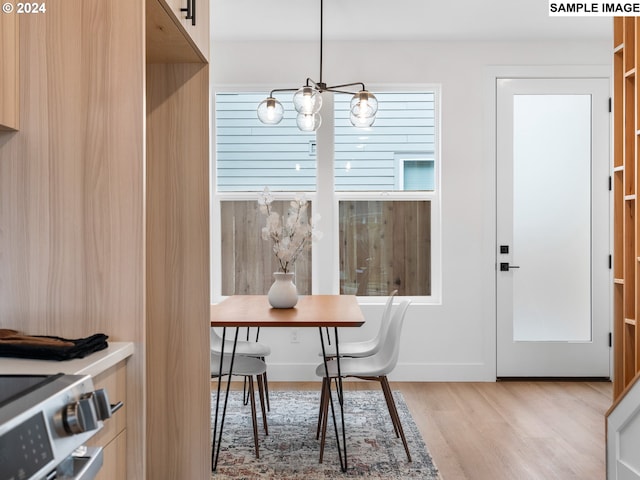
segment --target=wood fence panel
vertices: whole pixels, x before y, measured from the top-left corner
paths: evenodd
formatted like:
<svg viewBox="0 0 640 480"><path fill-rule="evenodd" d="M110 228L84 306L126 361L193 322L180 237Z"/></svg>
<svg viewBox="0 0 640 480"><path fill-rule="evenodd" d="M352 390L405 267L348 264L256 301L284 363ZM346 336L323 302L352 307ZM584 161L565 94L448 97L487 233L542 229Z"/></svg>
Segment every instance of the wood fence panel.
<svg viewBox="0 0 640 480"><path fill-rule="evenodd" d="M221 221L222 241L221 245L222 273L221 295L244 294L266 294L274 281L273 273L279 271L278 263L272 249L272 243L262 239L262 229L265 225L266 218L260 211L256 201L222 201L221 206ZM311 250L302 253L296 262L295 269L295 282L299 295L311 294ZM272 207L282 215L286 216L290 201L274 201ZM308 214L311 215L311 207Z"/></svg>

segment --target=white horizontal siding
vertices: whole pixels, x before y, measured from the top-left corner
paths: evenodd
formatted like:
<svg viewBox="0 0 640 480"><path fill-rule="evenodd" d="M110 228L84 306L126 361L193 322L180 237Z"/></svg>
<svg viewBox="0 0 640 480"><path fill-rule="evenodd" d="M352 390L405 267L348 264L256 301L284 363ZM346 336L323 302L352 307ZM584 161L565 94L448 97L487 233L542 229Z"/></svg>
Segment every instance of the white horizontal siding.
<svg viewBox="0 0 640 480"><path fill-rule="evenodd" d="M258 93L238 94L222 93L216 94L216 158L218 191L249 191L262 190L266 184L273 190L315 190L315 155L311 144L315 143L315 134L299 132L295 123L296 113L291 102L292 92L275 93L285 109L285 117L278 126L263 126L257 118L256 107L267 95ZM356 129L350 124L348 117L350 97L346 95L335 95L335 183L337 191L366 190L395 190L402 182L398 182L399 171L396 158L399 154L410 153L433 158L435 150L435 106L433 93L403 93L378 93L379 109L374 126L368 129ZM428 180L415 183L421 185L433 185L432 181Z"/></svg>

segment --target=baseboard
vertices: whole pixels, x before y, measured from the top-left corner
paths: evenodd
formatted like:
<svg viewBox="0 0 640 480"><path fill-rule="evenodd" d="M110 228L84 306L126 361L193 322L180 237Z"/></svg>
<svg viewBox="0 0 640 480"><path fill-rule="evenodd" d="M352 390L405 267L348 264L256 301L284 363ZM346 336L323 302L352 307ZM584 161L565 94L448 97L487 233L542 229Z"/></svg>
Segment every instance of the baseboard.
<svg viewBox="0 0 640 480"><path fill-rule="evenodd" d="M413 364L399 363L389 377L390 381L415 382L492 382L496 380L494 369L488 368L486 364L479 363L457 364ZM310 364L286 364L270 363L267 359L268 369L268 376L270 381L282 381L286 382L297 381L303 382L314 381L319 381L319 377L315 373L316 367L321 363L319 358L318 363Z"/></svg>

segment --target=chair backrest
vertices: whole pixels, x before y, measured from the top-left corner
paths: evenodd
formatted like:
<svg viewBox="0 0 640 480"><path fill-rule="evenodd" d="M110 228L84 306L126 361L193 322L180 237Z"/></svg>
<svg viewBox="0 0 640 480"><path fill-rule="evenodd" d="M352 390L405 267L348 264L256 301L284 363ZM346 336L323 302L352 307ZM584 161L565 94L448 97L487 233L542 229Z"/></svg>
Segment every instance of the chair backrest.
<svg viewBox="0 0 640 480"><path fill-rule="evenodd" d="M392 371L395 367L399 356L401 332L406 312L411 302L411 299L403 299L400 303L390 319L389 326L381 347L379 351L375 356L375 364L377 365L378 375L386 375Z"/></svg>
<svg viewBox="0 0 640 480"><path fill-rule="evenodd" d="M220 336L215 330L213 327L210 327L210 349L211 347L212 349L214 345L220 346L222 340Z"/></svg>
<svg viewBox="0 0 640 480"><path fill-rule="evenodd" d="M222 345L222 338L220 334L216 331L214 327L210 327L210 349L219 353ZM227 335L225 339L225 354L230 354L232 350L227 349L226 342L233 341L233 336Z"/></svg>
<svg viewBox="0 0 640 480"><path fill-rule="evenodd" d="M381 345L385 338L390 324L394 296L397 294L398 290L397 289L391 292L387 300L382 314L380 327L378 331L374 340L374 343L379 346Z"/></svg>

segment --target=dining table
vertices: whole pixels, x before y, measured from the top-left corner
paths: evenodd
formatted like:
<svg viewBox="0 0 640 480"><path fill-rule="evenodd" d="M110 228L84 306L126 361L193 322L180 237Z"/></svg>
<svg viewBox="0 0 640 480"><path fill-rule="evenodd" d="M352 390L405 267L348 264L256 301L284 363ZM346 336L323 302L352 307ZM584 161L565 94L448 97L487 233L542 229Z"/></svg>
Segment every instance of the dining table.
<svg viewBox="0 0 640 480"><path fill-rule="evenodd" d="M239 329L245 327L301 327L318 328L324 366L328 377L328 371L325 338L327 343L331 343L331 331L333 331L334 353L337 364L338 376L334 387L330 387L329 396L340 465L342 472L347 471L347 451L344 415L344 398L340 366L339 341L338 329L342 327L360 327L366 322L355 295L300 295L297 304L292 308L273 308L269 303L267 295L233 295L216 304L211 305L210 319L211 327L222 327L222 355L230 355L230 370L232 374ZM230 374L226 387L223 408L219 419L219 410L221 398L221 386L222 370L219 370L212 444L212 471L216 470L219 456L231 380ZM228 328L235 328L232 352L225 352L224 347ZM336 420L336 411L339 407L340 413L340 426ZM331 388L335 388L335 402Z"/></svg>

